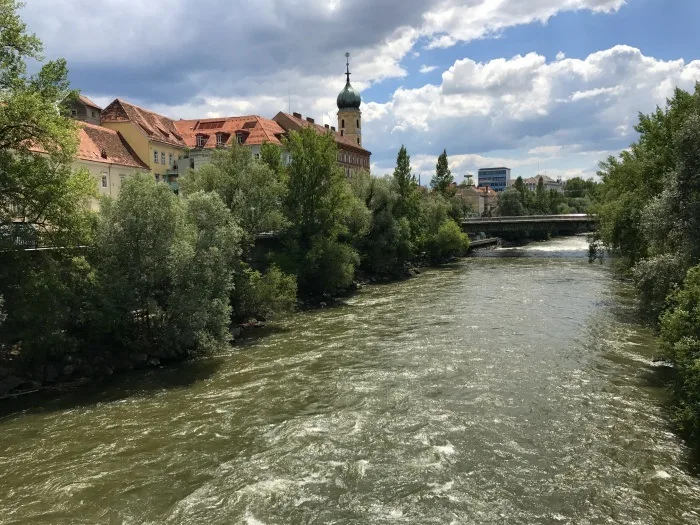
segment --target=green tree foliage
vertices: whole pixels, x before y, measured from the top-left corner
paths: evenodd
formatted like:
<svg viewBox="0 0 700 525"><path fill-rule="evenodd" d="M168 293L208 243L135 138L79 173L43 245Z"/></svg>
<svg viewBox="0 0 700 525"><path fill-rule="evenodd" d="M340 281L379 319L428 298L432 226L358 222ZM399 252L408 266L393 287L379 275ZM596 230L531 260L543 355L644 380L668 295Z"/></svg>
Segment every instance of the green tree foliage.
<svg viewBox="0 0 700 525"><path fill-rule="evenodd" d="M181 187L184 195L201 191L217 193L244 231L251 236L263 232L280 231L286 224L281 208L286 190L284 171L280 165L275 165L272 159L281 152L272 145L265 148L266 161L262 162L253 158L250 148L234 143L230 148L214 151L210 162L195 170L190 170L181 180ZM276 171L267 163L272 163Z"/></svg>
<svg viewBox="0 0 700 525"><path fill-rule="evenodd" d="M700 83L692 94L677 89L664 109L659 108L649 115L640 115L636 128L640 135L639 140L617 158L611 157L601 164L602 184L598 192L602 202L597 208L599 220L598 242L621 261L623 269L631 273L639 293L642 312L653 322L660 321L662 339L667 356L674 361L677 371L678 422L681 428L697 442L700 432L700 327L700 199Z"/></svg>
<svg viewBox="0 0 700 525"><path fill-rule="evenodd" d="M292 159L288 172L288 190L284 203L284 209L289 225L285 234L285 249L280 258L280 266L289 273L296 275L300 290L305 293L334 293L350 286L359 259L355 250L346 242L352 233L350 227L353 215L358 209L357 199L337 162L337 147L331 134L320 135L312 129L307 128L288 134L285 145Z"/></svg>
<svg viewBox="0 0 700 525"><path fill-rule="evenodd" d="M43 62L41 41L26 32L26 27L16 13L21 4L13 0L0 0L0 174L0 248L7 249L14 245L14 237L25 237L25 241L34 237L35 232L44 236L46 243L74 243L85 242L90 230L91 215L84 205L95 192L94 183L86 172L73 173L70 163L78 145L75 124L61 115L61 107L76 94L69 90L66 63L62 60L44 63L36 74L27 75L27 60Z"/></svg>
<svg viewBox="0 0 700 525"><path fill-rule="evenodd" d="M398 199L396 206L395 215L400 218L405 217L412 221L417 218L419 211L419 204L418 181L411 171L410 158L404 145L402 145L397 156L396 168L393 173L393 177L396 183L398 192Z"/></svg>
<svg viewBox="0 0 700 525"><path fill-rule="evenodd" d="M519 216L526 215L527 211L523 204L524 194L514 188L508 188L499 194L499 205L498 209L501 216ZM525 188L525 192L530 191Z"/></svg>
<svg viewBox="0 0 700 525"><path fill-rule="evenodd" d="M280 145L269 142L265 142L261 145L260 152L260 160L272 170L276 175L278 180L286 182L286 168L284 162L283 149Z"/></svg>
<svg viewBox="0 0 700 525"><path fill-rule="evenodd" d="M450 196L451 190L451 186L453 182L453 177L449 168L446 150L443 150L443 152L438 158L436 166L436 172L431 180L430 184L433 191L438 193L445 197Z"/></svg>
<svg viewBox="0 0 700 525"><path fill-rule="evenodd" d="M402 201L400 183L396 178L373 178L367 173L355 174L351 182L356 195L365 205L371 214L368 232L363 236L358 238L355 245L360 254L362 267L367 273L381 275L402 275L406 264L412 258L415 249L412 240L411 224L404 214L404 209L399 205Z"/></svg>
<svg viewBox="0 0 700 525"><path fill-rule="evenodd" d="M682 430L697 442L700 438L700 266L695 266L689 270L682 287L672 294L669 299L670 309L661 316L661 336L667 356L675 362L678 374L676 391L678 399L676 418Z"/></svg>
<svg viewBox="0 0 700 525"><path fill-rule="evenodd" d="M175 356L208 350L227 341L231 313L229 299L232 282L232 265L239 255L242 233L234 218L216 193L196 193L183 200L174 195L167 185L155 183L151 177L145 175L127 179L122 187L119 200L103 202L96 242L97 253L95 265L98 271L102 301L102 333L118 341L126 348L137 348L149 351L158 347Z"/></svg>
<svg viewBox="0 0 700 525"><path fill-rule="evenodd" d="M234 312L234 319L242 321L252 318L259 320L266 320L290 311L295 307L297 288L295 276L284 274L277 266L273 265L264 274L246 267L241 271L235 273L234 278L235 292L232 296L232 305Z"/></svg>

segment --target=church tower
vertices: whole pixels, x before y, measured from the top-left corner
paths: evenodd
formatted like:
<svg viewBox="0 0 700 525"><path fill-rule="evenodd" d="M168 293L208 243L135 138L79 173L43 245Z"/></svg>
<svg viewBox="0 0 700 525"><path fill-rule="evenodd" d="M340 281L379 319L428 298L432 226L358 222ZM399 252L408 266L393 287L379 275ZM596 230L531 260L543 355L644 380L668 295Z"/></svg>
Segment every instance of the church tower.
<svg viewBox="0 0 700 525"><path fill-rule="evenodd" d="M337 98L338 115L338 129L341 135L349 138L354 143L361 147L362 146L361 131L361 113L360 109L361 101L361 97L359 93L353 89L350 82L349 61L350 54L346 52L346 73L347 79L345 87L339 94Z"/></svg>

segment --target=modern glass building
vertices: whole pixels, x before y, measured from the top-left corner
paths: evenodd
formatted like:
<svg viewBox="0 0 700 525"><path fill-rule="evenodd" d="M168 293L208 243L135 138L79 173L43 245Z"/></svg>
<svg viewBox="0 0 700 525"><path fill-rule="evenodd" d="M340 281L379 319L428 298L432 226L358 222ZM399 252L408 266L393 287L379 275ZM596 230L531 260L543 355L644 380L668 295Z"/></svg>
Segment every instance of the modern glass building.
<svg viewBox="0 0 700 525"><path fill-rule="evenodd" d="M484 187L488 186L497 192L504 191L508 186L511 176L511 169L504 167L497 167L493 168L483 168L478 170L478 187Z"/></svg>

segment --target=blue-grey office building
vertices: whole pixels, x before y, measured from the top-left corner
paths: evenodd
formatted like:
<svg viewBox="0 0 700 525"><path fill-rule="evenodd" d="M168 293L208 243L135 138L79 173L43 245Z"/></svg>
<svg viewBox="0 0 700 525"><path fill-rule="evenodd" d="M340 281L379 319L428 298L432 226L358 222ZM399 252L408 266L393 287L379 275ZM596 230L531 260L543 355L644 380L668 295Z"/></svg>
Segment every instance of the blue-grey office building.
<svg viewBox="0 0 700 525"><path fill-rule="evenodd" d="M484 187L488 186L497 192L504 191L508 186L511 176L511 169L504 167L497 167L493 168L483 168L478 170L478 187Z"/></svg>

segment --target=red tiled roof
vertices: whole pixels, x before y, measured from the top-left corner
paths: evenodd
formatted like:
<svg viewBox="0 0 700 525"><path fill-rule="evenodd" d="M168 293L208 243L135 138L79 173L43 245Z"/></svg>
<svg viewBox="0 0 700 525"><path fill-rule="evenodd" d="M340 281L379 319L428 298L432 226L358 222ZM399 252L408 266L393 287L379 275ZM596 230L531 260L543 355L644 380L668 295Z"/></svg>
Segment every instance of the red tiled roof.
<svg viewBox="0 0 700 525"><path fill-rule="evenodd" d="M114 130L84 122L77 122L76 125L79 142L75 160L89 161L116 165L146 170L150 170L149 166L142 161L132 149L121 134ZM31 146L30 150L39 153L48 153L42 146Z"/></svg>
<svg viewBox="0 0 700 525"><path fill-rule="evenodd" d="M102 111L103 108L102 108L96 104L90 99L87 97L83 95L79 95L79 98L78 96L79 101L86 105Z"/></svg>
<svg viewBox="0 0 700 525"><path fill-rule="evenodd" d="M150 168L139 158L119 132L103 127L82 122L78 124L79 130L79 146L76 158L82 160L112 164L147 170ZM105 157L101 156L104 151Z"/></svg>
<svg viewBox="0 0 700 525"><path fill-rule="evenodd" d="M286 132L274 121L253 115L251 116L227 117L193 120L183 120L175 121L174 125L188 147L193 148L197 147L197 135L203 135L208 136L204 148L215 148L217 144L216 133L223 133L228 135L225 143L230 144L236 141L236 132L243 132L244 144L249 145L257 145L267 142L281 144L279 138Z"/></svg>
<svg viewBox="0 0 700 525"><path fill-rule="evenodd" d="M173 120L148 110L139 107L119 99L115 99L102 113L102 123L108 123L131 122L139 126L148 137L152 140L171 145L184 148L186 145L176 128Z"/></svg>
<svg viewBox="0 0 700 525"><path fill-rule="evenodd" d="M322 134L328 132L332 133L337 144L344 147L353 149L364 153L368 155L372 153L358 145L351 139L345 136L343 136L337 131L332 130L322 125L309 122L303 118L299 118L292 114L281 112L285 117L292 121L300 127L313 127L318 132Z"/></svg>

